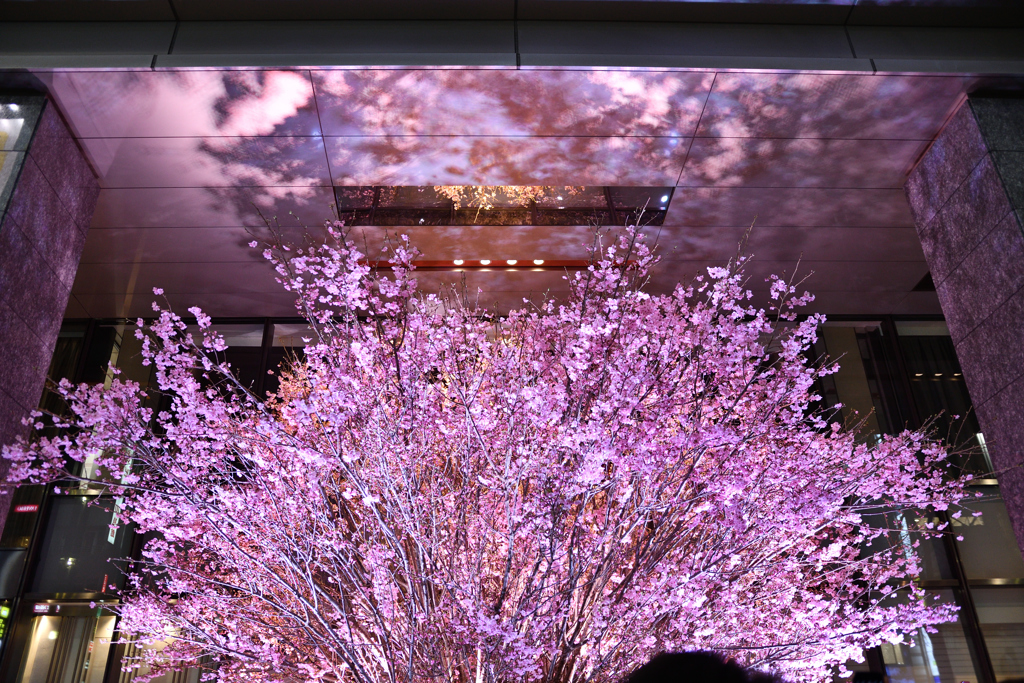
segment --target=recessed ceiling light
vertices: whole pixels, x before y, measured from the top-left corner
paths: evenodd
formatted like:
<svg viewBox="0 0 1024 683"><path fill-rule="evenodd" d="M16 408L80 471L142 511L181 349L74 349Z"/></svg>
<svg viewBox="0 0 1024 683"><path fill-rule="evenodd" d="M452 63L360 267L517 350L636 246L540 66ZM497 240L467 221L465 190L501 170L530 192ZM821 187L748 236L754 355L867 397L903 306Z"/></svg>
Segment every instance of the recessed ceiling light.
<svg viewBox="0 0 1024 683"><path fill-rule="evenodd" d="M482 259L484 260L480 260L480 264L486 266L491 264L491 261L488 259Z"/></svg>
<svg viewBox="0 0 1024 683"><path fill-rule="evenodd" d="M511 266L514 265L516 265L518 261L515 259L510 259L506 261L507 264Z"/></svg>
<svg viewBox="0 0 1024 683"><path fill-rule="evenodd" d="M10 110L15 113L19 111L20 109L19 105L15 104L11 103L13 104L8 105Z"/></svg>
<svg viewBox="0 0 1024 683"><path fill-rule="evenodd" d="M661 203L665 203L668 201L669 197L668 195L663 195L661 198Z"/></svg>
<svg viewBox="0 0 1024 683"><path fill-rule="evenodd" d="M560 206L557 208L561 209L565 209L565 206Z"/></svg>
<svg viewBox="0 0 1024 683"><path fill-rule="evenodd" d="M534 265L542 265L544 264L544 260L540 259L534 259L533 262Z"/></svg>
<svg viewBox="0 0 1024 683"><path fill-rule="evenodd" d="M563 200L563 196L558 196L555 198L559 201L561 201Z"/></svg>
<svg viewBox="0 0 1024 683"><path fill-rule="evenodd" d="M924 376L923 375L923 373L915 373L915 376L918 377Z"/></svg>
<svg viewBox="0 0 1024 683"><path fill-rule="evenodd" d="M453 261L454 265L459 266L463 265L464 263L465 262L461 259L457 259Z"/></svg>

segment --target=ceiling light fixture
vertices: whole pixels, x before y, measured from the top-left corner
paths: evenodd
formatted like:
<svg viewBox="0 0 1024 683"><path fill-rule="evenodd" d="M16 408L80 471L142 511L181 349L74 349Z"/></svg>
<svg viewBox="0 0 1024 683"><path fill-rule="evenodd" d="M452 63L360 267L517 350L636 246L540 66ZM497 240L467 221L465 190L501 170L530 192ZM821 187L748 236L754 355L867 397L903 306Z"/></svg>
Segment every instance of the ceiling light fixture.
<svg viewBox="0 0 1024 683"><path fill-rule="evenodd" d="M465 262L461 259L457 259L453 261L454 265L459 266L463 265L464 263Z"/></svg>
<svg viewBox="0 0 1024 683"><path fill-rule="evenodd" d="M19 105L13 103L8 105L10 110L13 112L17 113L20 109Z"/></svg>
<svg viewBox="0 0 1024 683"><path fill-rule="evenodd" d="M480 264L484 266L490 265L491 263L492 262L488 259L482 259L484 260L480 260Z"/></svg>
<svg viewBox="0 0 1024 683"><path fill-rule="evenodd" d="M534 265L542 265L544 264L544 260L540 259L534 259L533 262Z"/></svg>
<svg viewBox="0 0 1024 683"><path fill-rule="evenodd" d="M663 204L667 202L669 198L669 196L667 195L663 195L660 200Z"/></svg>
<svg viewBox="0 0 1024 683"><path fill-rule="evenodd" d="M506 262L508 265L513 266L517 264L519 262L515 259L510 259L506 261Z"/></svg>
<svg viewBox="0 0 1024 683"><path fill-rule="evenodd" d="M561 201L563 200L563 196L558 196L555 198L559 201Z"/></svg>

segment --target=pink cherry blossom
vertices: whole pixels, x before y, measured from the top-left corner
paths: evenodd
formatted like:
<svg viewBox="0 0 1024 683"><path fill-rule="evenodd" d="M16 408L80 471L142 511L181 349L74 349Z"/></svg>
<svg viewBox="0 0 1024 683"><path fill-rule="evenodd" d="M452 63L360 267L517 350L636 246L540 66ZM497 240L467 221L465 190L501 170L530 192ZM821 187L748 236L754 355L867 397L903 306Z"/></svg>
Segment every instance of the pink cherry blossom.
<svg viewBox="0 0 1024 683"><path fill-rule="evenodd" d="M303 249L263 245L314 333L302 359L284 374L278 393L265 401L241 385L223 359L224 344L198 309L202 338L193 338L182 319L166 308L138 334L169 406L155 414L137 384L117 378L105 387L60 385L70 412L53 419L65 432L4 448L12 483L75 480L73 464L95 456L102 482L123 499L123 517L150 536L119 609L123 632L144 643L173 638L167 648L138 651L154 674L206 662L217 681L399 682L616 681L661 650L710 649L794 681L828 681L833 668L873 646L955 618L955 606L932 603L912 580L922 569L898 514L917 537L941 533L923 527L929 514L963 499L965 480L950 470L945 449L925 433L910 431L868 442L813 411L815 381L836 368L807 361L822 316L797 320L796 309L811 300L786 280L772 279L773 309L754 309L743 286L745 258L739 258L661 297L640 289L655 258L635 233L595 250L591 267L569 276L572 296L495 318L466 304L460 291L418 293L412 265L415 252L404 237L389 246L390 271L374 269L335 223L328 242Z"/></svg>

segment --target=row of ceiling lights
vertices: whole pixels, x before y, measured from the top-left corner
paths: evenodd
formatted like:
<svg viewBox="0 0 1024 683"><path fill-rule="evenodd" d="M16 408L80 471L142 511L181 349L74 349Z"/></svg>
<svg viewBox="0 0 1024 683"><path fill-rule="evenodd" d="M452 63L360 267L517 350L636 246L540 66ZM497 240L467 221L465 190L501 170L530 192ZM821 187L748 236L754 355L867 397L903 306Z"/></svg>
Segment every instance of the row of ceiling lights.
<svg viewBox="0 0 1024 683"><path fill-rule="evenodd" d="M463 259L453 260L418 260L411 263L418 271L476 271L487 272L492 270L527 271L560 270L564 269L575 270L587 268L592 262L588 259L559 259L553 260L535 259L529 260L507 259L498 260L486 259L469 260ZM394 263L385 261L370 262L363 259L362 263L376 269L388 269L396 267Z"/></svg>
<svg viewBox="0 0 1024 683"><path fill-rule="evenodd" d="M492 264L492 261L488 259L482 259L476 262L482 266L487 266ZM515 259L509 259L504 262L510 266L515 266L520 262ZM462 266L467 262L462 259L455 259L452 263L457 266ZM539 266L544 264L544 260L540 259L534 259L532 263Z"/></svg>

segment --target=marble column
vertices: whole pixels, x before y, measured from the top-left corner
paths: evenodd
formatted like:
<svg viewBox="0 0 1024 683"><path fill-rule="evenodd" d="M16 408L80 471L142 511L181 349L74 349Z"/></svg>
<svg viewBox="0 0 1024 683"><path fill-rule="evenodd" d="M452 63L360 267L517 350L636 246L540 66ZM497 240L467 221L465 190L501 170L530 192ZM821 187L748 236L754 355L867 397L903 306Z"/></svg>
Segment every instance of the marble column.
<svg viewBox="0 0 1024 683"><path fill-rule="evenodd" d="M20 420L38 404L99 191L96 177L56 107L45 96L34 94L0 94L0 292L0 447L26 431ZM0 529L6 521L10 493L0 497ZM6 469L0 462L0 481Z"/></svg>
<svg viewBox="0 0 1024 683"><path fill-rule="evenodd" d="M1024 144L1024 99L971 96L952 118L908 178L906 190L936 289L995 468L1019 545L1024 549L1024 328Z"/></svg>

